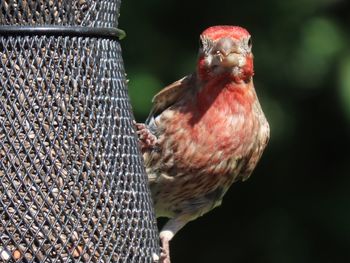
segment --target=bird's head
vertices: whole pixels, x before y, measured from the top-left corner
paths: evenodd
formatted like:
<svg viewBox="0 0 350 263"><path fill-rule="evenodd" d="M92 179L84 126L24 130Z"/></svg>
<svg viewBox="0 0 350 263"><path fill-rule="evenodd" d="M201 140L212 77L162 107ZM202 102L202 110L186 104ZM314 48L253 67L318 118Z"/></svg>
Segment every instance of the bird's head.
<svg viewBox="0 0 350 263"><path fill-rule="evenodd" d="M205 80L218 76L228 76L240 81L249 81L253 75L253 68L252 41L249 32L244 28L236 26L213 26L204 30L200 36L200 45L198 63L198 72L200 79Z"/></svg>

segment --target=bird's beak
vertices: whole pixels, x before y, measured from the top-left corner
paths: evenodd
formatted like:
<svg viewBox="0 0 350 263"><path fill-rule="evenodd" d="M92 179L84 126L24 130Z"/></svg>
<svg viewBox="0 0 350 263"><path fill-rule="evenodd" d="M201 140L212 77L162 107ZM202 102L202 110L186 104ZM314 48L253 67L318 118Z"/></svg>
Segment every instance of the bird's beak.
<svg viewBox="0 0 350 263"><path fill-rule="evenodd" d="M238 43L236 42L231 38L221 38L217 43L214 48L214 65L219 66L226 67L231 68L229 67L234 67L236 66L241 67L245 64L246 60L244 55L242 53Z"/></svg>

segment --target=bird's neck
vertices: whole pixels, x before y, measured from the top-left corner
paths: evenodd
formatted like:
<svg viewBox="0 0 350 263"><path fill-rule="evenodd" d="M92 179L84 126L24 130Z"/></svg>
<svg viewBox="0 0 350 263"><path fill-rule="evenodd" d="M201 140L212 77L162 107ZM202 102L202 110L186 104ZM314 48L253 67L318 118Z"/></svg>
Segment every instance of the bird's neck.
<svg viewBox="0 0 350 263"><path fill-rule="evenodd" d="M202 84L200 89L197 94L197 105L201 111L206 111L210 109L215 109L215 111L224 111L229 114L233 114L246 113L250 111L252 107L251 107L255 99L255 93L252 80L246 81L231 76L223 75L211 79Z"/></svg>

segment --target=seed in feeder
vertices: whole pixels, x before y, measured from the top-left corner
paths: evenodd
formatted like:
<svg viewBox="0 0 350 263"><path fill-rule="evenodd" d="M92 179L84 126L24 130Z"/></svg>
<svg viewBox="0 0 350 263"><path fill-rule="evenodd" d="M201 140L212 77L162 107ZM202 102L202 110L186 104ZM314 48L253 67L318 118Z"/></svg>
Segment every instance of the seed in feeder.
<svg viewBox="0 0 350 263"><path fill-rule="evenodd" d="M14 260L17 260L21 258L21 252L18 250L14 250L13 255Z"/></svg>
<svg viewBox="0 0 350 263"><path fill-rule="evenodd" d="M75 259L76 258L80 257L81 254L83 250L83 247L80 245L79 245L73 250L72 255Z"/></svg>
<svg viewBox="0 0 350 263"><path fill-rule="evenodd" d="M9 260L11 256L10 254L5 248L1 247L0 248L0 258L5 261L8 261Z"/></svg>

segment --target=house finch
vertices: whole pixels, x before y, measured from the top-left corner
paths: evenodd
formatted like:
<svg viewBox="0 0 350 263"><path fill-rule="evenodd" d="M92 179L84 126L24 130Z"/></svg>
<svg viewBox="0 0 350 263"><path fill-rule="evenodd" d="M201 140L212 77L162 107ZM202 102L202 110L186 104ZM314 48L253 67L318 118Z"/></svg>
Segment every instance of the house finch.
<svg viewBox="0 0 350 263"><path fill-rule="evenodd" d="M153 100L154 106L145 124L139 123L135 125L139 137L157 217L166 217L170 218L161 231L160 236L162 247L161 262L170 263L169 242L178 231L190 221L195 219L211 210L220 204L223 197L232 183L238 180L246 180L252 172L261 156L269 138L269 125L263 113L253 86L253 56L251 51L252 45L251 37L246 29L236 26L214 26L205 30L200 37L200 46L196 72L181 79L166 87L155 96Z"/></svg>

